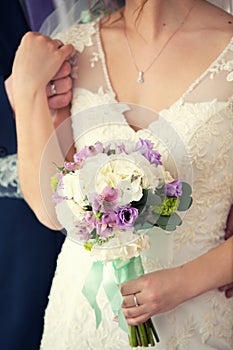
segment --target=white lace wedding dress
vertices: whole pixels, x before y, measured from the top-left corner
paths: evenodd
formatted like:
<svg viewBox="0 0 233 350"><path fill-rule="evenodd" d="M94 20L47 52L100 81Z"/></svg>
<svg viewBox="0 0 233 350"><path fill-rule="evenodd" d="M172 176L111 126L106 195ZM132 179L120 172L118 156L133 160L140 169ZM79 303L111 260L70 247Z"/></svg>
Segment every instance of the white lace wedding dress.
<svg viewBox="0 0 233 350"><path fill-rule="evenodd" d="M209 67L170 108L163 110L160 114L182 140L187 150L193 173L193 205L184 218L183 225L170 235L163 232L152 237L152 248L143 258L144 267L146 272L182 264L202 254L223 241L225 223L228 211L233 200L233 38L223 52ZM94 313L81 291L87 274L90 269L92 262L88 252L80 245L67 238L60 254L45 316L45 326L40 350L129 350L127 334L118 327L117 323L113 322L113 315L104 292L100 290L98 301L102 311L103 319L98 330L96 330ZM184 303L172 311L153 317L160 339L157 350L175 350L233 349L233 299L228 299L216 289ZM78 60L78 77L74 92L72 108L73 114L97 105L117 102L109 78L99 33L98 22L74 26L72 30L68 30L59 37L63 42L71 42L80 53ZM124 121L121 113L116 116L123 125L111 130L103 126L97 133L95 128L87 131L96 122L95 113L90 112L73 119L73 130L77 148L98 140L105 140L118 137L121 133L130 138L135 136L135 132ZM180 177L187 177L185 167L181 168ZM153 131L154 125L152 121L148 129ZM102 117L105 122L108 118L108 114Z"/></svg>

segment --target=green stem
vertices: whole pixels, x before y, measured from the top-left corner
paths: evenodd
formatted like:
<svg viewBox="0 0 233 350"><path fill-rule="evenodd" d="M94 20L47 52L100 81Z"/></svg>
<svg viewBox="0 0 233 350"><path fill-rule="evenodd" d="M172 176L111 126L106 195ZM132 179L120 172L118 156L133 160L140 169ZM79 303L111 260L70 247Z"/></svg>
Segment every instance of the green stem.
<svg viewBox="0 0 233 350"><path fill-rule="evenodd" d="M146 325L146 330L149 343L151 346L155 346L155 344L152 331L150 325L151 324L147 321L146 320L145 327Z"/></svg>
<svg viewBox="0 0 233 350"><path fill-rule="evenodd" d="M160 341L157 333L153 324L152 320L150 319L148 320L150 327L151 328L155 338L156 342L159 342Z"/></svg>
<svg viewBox="0 0 233 350"><path fill-rule="evenodd" d="M129 338L130 346L133 347L137 347L138 345L136 333L136 328L133 326L129 326L129 332L130 330Z"/></svg>
<svg viewBox="0 0 233 350"><path fill-rule="evenodd" d="M139 326L134 326L136 330L137 344L138 347L141 347L142 345L139 332L138 327Z"/></svg>
<svg viewBox="0 0 233 350"><path fill-rule="evenodd" d="M148 342L145 326L143 322L142 324L138 325L138 328L141 341L142 345L142 346L147 347L148 347Z"/></svg>

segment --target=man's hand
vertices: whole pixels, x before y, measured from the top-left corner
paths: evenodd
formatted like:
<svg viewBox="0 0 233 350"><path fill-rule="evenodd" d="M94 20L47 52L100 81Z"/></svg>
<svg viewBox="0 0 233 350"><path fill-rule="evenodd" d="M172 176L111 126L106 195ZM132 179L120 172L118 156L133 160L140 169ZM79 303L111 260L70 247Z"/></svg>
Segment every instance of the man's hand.
<svg viewBox="0 0 233 350"><path fill-rule="evenodd" d="M224 238L227 239L233 235L233 205L232 205L228 215L225 231L225 235ZM226 285L219 288L220 291L224 292L226 297L229 298L233 296L233 282L231 283Z"/></svg>

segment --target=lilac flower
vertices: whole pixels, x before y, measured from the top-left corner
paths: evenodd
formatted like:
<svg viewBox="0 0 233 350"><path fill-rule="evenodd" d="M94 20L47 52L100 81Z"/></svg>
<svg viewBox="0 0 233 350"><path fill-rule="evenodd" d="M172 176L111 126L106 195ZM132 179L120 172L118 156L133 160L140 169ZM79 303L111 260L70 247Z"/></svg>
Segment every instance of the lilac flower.
<svg viewBox="0 0 233 350"><path fill-rule="evenodd" d="M107 237L112 234L113 229L116 224L116 222L117 214L113 212L108 212L110 213L104 213L101 217L97 223L97 231L100 237Z"/></svg>
<svg viewBox="0 0 233 350"><path fill-rule="evenodd" d="M91 231L88 227L83 224L85 223L81 223L74 226L77 228L77 232L76 233L80 240L83 241L88 241L90 239L91 235Z"/></svg>
<svg viewBox="0 0 233 350"><path fill-rule="evenodd" d="M76 169L76 164L73 162L66 162L65 160L64 165L65 170L69 171L72 172L70 171L75 171Z"/></svg>
<svg viewBox="0 0 233 350"><path fill-rule="evenodd" d="M124 144L120 144L122 145L117 145L115 149L115 153L118 154L124 153L125 154L129 154L127 152Z"/></svg>
<svg viewBox="0 0 233 350"><path fill-rule="evenodd" d="M92 208L94 214L97 214L101 209L103 201L103 196L97 193L92 193L90 196L90 201Z"/></svg>
<svg viewBox="0 0 233 350"><path fill-rule="evenodd" d="M138 209L130 206L129 205L122 208L119 208L117 215L116 222L119 227L123 228L127 228L132 229L135 221L138 216Z"/></svg>
<svg viewBox="0 0 233 350"><path fill-rule="evenodd" d="M152 150L149 152L148 159L151 164L155 164L156 168L158 165L162 165L161 158L161 156L159 152L155 150Z"/></svg>
<svg viewBox="0 0 233 350"><path fill-rule="evenodd" d="M177 179L165 185L165 192L166 196L171 197L180 197L182 194L182 184L180 180L178 179Z"/></svg>
<svg viewBox="0 0 233 350"><path fill-rule="evenodd" d="M96 216L92 214L94 214L94 213L90 211L88 211L84 213L84 218L86 223L94 228L96 223Z"/></svg>
<svg viewBox="0 0 233 350"><path fill-rule="evenodd" d="M105 201L112 202L116 201L117 197L118 199L119 190L114 188L110 186L106 186L103 191L102 194L103 197Z"/></svg>
<svg viewBox="0 0 233 350"><path fill-rule="evenodd" d="M117 214L113 212L108 212L110 213L104 213L101 218L102 225L103 224L105 224L109 226L109 227L113 227L114 226L116 222Z"/></svg>
<svg viewBox="0 0 233 350"><path fill-rule="evenodd" d="M83 163L83 161L89 157L93 156L100 153L104 153L104 151L103 144L100 142L96 142L94 145L90 146L86 146L83 148L78 152L74 154L73 158L75 163L76 163L81 167Z"/></svg>
<svg viewBox="0 0 233 350"><path fill-rule="evenodd" d="M95 216L92 211L88 211L84 213L82 220L76 223L75 227L77 228L76 234L78 235L80 239L86 241L90 239L91 237L91 233L96 226L96 221L97 221Z"/></svg>
<svg viewBox="0 0 233 350"><path fill-rule="evenodd" d="M116 205L116 201L118 197L119 190L113 188L109 186L106 186L103 191L102 194L94 193L91 194L89 200L91 204L93 212L96 215L100 213L102 213L113 212Z"/></svg>
<svg viewBox="0 0 233 350"><path fill-rule="evenodd" d="M59 190L63 189L64 187L63 182L63 178L64 176L62 172L61 172L56 175L56 180L57 182L55 186L54 192L52 196L52 200L57 204L63 201L69 199L65 196L63 196L59 194Z"/></svg>
<svg viewBox="0 0 233 350"><path fill-rule="evenodd" d="M153 143L149 140L140 138L136 145L136 146L135 150L141 153L151 164L155 164L156 168L158 165L162 165L161 158L161 156L159 152L153 149Z"/></svg>
<svg viewBox="0 0 233 350"><path fill-rule="evenodd" d="M108 153L110 150L111 144L109 144L104 148L103 153L108 154Z"/></svg>
<svg viewBox="0 0 233 350"><path fill-rule="evenodd" d="M56 203L57 204L61 203L63 200L67 200L67 197L60 196L56 190L52 195L52 201Z"/></svg>

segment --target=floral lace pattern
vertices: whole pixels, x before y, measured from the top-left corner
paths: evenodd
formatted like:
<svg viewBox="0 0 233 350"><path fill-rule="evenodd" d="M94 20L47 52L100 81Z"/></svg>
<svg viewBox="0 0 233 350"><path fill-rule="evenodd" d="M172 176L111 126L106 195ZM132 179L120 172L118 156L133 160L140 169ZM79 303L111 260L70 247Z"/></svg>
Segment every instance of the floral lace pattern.
<svg viewBox="0 0 233 350"><path fill-rule="evenodd" d="M19 198L23 198L20 188L18 178L17 158L17 154L13 154L3 158L0 158L0 197Z"/></svg>
<svg viewBox="0 0 233 350"><path fill-rule="evenodd" d="M193 172L193 205L183 219L183 225L176 230L175 234L156 238L152 243L152 249L142 257L146 272L179 265L189 261L219 244L223 238L226 218L230 205L233 201L233 167L232 163L233 145L233 110L232 105L233 97L232 90L224 101L216 96L208 101L191 102L192 92L207 78L213 84L214 79L218 77L218 84L232 84L233 64L233 40L203 75L196 80L179 101L168 109L162 111L161 114L180 136L187 148ZM74 350L78 349L97 350L129 350L127 335L121 331L112 320L113 316L102 292L97 296L103 315L103 323L96 331L93 311L87 303L81 292L82 286L92 262L82 247L66 239L59 257L45 318L45 327L41 346L41 350ZM220 292L213 290L184 303L171 311L154 317L155 322L161 341L156 347L157 350L231 350L233 342L233 322L232 318L233 300L227 298ZM74 93L72 113L100 104L117 102L107 74L105 60L98 35L98 26L88 24L76 29L76 33L81 32L81 37L74 33L66 34L66 41L73 42L80 52L85 52L85 45L88 46L89 54L90 71L102 69L102 78L96 91L91 91L84 86L77 86ZM95 136L87 134L79 141L84 144ZM80 126L74 118L73 122L74 136ZM189 95L189 102L185 99ZM107 136L107 130L103 131ZM101 137L101 134L94 137ZM185 176L185 166L183 170Z"/></svg>

